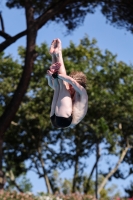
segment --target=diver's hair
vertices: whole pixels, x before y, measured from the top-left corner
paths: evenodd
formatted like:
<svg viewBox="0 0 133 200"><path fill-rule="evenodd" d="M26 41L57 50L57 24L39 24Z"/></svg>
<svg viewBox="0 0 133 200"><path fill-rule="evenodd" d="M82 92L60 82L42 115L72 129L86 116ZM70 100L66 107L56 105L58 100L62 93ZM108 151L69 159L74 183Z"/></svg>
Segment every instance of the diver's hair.
<svg viewBox="0 0 133 200"><path fill-rule="evenodd" d="M85 88L86 88L87 79L85 74L83 72L75 71L70 73L70 77L71 77L75 80L82 86Z"/></svg>

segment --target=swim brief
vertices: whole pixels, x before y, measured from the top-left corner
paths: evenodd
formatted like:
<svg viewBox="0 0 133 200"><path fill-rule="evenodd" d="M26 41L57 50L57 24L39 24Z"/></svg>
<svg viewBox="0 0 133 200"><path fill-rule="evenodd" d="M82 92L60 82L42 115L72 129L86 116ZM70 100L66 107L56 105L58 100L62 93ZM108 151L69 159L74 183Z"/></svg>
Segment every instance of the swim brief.
<svg viewBox="0 0 133 200"><path fill-rule="evenodd" d="M63 117L56 116L55 113L51 118L50 116L51 120L51 121L54 127L59 128L63 128L67 127L71 124L72 120L72 115L67 118Z"/></svg>

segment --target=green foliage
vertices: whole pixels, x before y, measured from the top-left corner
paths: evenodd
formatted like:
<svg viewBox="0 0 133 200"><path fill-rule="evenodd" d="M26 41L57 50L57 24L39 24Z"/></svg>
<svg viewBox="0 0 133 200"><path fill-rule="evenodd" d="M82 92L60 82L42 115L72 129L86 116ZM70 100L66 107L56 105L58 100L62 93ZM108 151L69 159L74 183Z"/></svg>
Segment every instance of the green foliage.
<svg viewBox="0 0 133 200"><path fill-rule="evenodd" d="M14 91L16 90L19 80L20 77L22 72L22 67L18 64L17 60L15 61L14 62L10 55L8 56L4 56L4 53L1 53L0 56L0 89L0 114L2 114L5 107L9 102L12 96Z"/></svg>
<svg viewBox="0 0 133 200"><path fill-rule="evenodd" d="M126 0L111 0L113 1L109 1L106 3L102 1L101 6L101 11L105 16L110 23L117 27L121 28L125 27L126 29L131 31L132 34L133 32L133 23L130 21L132 21L131 12L132 14L132 9L131 4L132 6L132 1L127 2Z"/></svg>
<svg viewBox="0 0 133 200"><path fill-rule="evenodd" d="M21 188L24 192L27 192L32 191L33 186L32 185L29 178L28 180L25 175L24 177L23 175L22 179L19 180L19 184Z"/></svg>
<svg viewBox="0 0 133 200"><path fill-rule="evenodd" d="M61 187L63 194L70 194L72 190L72 181L65 179L63 183L62 182L62 187Z"/></svg>
<svg viewBox="0 0 133 200"><path fill-rule="evenodd" d="M63 49L63 55L68 74L72 71L82 71L86 74L88 82L87 89L89 100L88 104L89 106L86 117L73 129L57 130L52 128L49 117L51 103L53 92L48 86L45 76L47 70L51 64L51 58L46 44L41 44L41 46L36 48L38 55L34 65L34 69L31 75L31 81L20 107L10 128L5 135L5 141L3 146L5 169L5 171L12 169L16 177L30 169L34 169L40 178L47 174L53 192L55 192L57 188L52 175L54 170L66 170L73 166L75 171L75 175L73 183L73 187L80 192L81 188L80 182L83 178L84 172L87 166L86 161L90 155L96 151L96 143L104 143L104 148L105 156L109 156L113 155L119 157L122 149L126 147L128 141L132 146L133 114L133 101L132 97L133 89L133 67L125 64L126 63L116 61L116 56L107 50L103 54L97 46L95 40L90 41L87 36L81 40L79 45L75 46L71 41L69 48ZM1 53L0 78L2 85L0 89L0 98L1 102L0 107L0 111L4 110L5 107L10 99L18 84L23 67L17 62L13 62L10 56L6 57ZM133 152L130 148L123 162L130 163L129 175L132 174L132 168L133 162L132 158ZM25 49L20 46L19 51L22 64L23 64L25 53ZM119 169L114 175L117 177L124 177L124 171ZM101 170L101 174L106 175L112 166L110 162L106 173ZM23 163L27 160L30 160L30 165L26 168ZM88 167L92 168L91 162Z"/></svg>
<svg viewBox="0 0 133 200"><path fill-rule="evenodd" d="M8 184L5 189L8 190L12 191L16 189L15 185L16 186L17 183L17 189L22 190L18 192L22 192L21 191L25 193L27 192L31 192L32 191L32 187L33 187L30 181L31 180L27 178L26 175L21 175L21 176L17 178L14 180L13 181L11 176L10 179L8 175L8 178L6 175L6 177Z"/></svg>
<svg viewBox="0 0 133 200"><path fill-rule="evenodd" d="M67 197L68 196L70 195L71 197L71 193L73 184L72 183L73 181L74 180L65 178L66 179L61 178L61 177L59 173L60 172L54 171L53 176L55 186L57 190L56 189L56 193L62 194ZM95 181L91 179L89 183L90 185L88 189L88 174L84 174L86 175L82 175L81 180L80 178L79 183L80 187L77 190L78 193L81 194L86 194L83 198L88 197L86 195L91 196L95 197ZM111 195L112 199L113 198L120 196L120 192L118 190L117 185L112 185L106 189L104 187L100 193L100 199L107 200L109 200ZM98 184L99 184L103 181L104 177L100 175L98 178ZM44 195L43 193L42 196Z"/></svg>
<svg viewBox="0 0 133 200"><path fill-rule="evenodd" d="M87 2L84 0L81 2L77 1L79 2L72 1L69 3L66 2L66 6L60 9L59 9L61 1L62 0L51 0L45 1L41 0L37 1L36 0L32 0L32 2L31 4L34 9L35 18L43 14L48 12L49 10L54 8L55 10L58 9L58 13L54 15L55 16L51 18L50 21L56 21L57 23L62 22L68 29L70 31L77 27L77 26L82 24L87 13L93 13L97 4L94 2L89 3L89 1ZM9 8L13 8L15 7L20 8L24 8L25 6L25 1L23 0L7 0L6 4Z"/></svg>
<svg viewBox="0 0 133 200"><path fill-rule="evenodd" d="M128 197L133 198L133 181L131 181L129 186L126 188L125 187L125 191L128 196Z"/></svg>
<svg viewBox="0 0 133 200"><path fill-rule="evenodd" d="M132 1L127 2L126 0L110 0L112 1L85 0L79 1L71 0L64 9L59 10L58 14L50 20L53 20L57 22L62 22L66 25L69 30L73 30L77 26L82 24L86 15L89 13L94 13L96 7L100 6L101 10L101 12L106 18L109 22L119 28L123 28L124 27L129 31L133 32L132 11L133 13L132 5ZM54 7L56 8L57 5L60 5L61 0L49 0L45 1L41 0L37 1L36 0L32 0L32 6L34 9L35 16L39 16L44 13L45 13L50 9ZM6 5L10 8L15 8L13 7L20 8L24 8L25 6L25 1L23 0L6 0Z"/></svg>

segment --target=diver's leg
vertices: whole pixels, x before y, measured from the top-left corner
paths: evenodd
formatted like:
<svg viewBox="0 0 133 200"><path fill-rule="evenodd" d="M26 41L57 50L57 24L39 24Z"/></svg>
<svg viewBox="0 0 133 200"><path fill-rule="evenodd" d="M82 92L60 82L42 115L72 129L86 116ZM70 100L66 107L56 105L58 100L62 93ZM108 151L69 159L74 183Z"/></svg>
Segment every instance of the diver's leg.
<svg viewBox="0 0 133 200"><path fill-rule="evenodd" d="M72 100L70 94L68 90L68 85L67 83L63 81L58 79L58 85L59 83L58 92L58 98L57 95L56 97L57 93L55 93L56 104L54 100L52 108L55 108L53 109L52 109L50 117L51 116L54 114L57 116L64 117L69 117L72 113ZM53 40L50 50L50 54L52 55L53 62L57 61L55 62L57 63L53 63L53 64L50 68L51 72L53 73L54 71L52 70L57 69L58 69L58 73L65 74L66 76L66 70L65 68L63 59L62 54L62 50L61 41L58 39L54 39L56 40ZM60 67L59 65L60 62ZM54 109L54 113L53 111Z"/></svg>
<svg viewBox="0 0 133 200"><path fill-rule="evenodd" d="M56 57L54 53L56 46L56 39L54 39L51 44L49 52L51 54L52 60L52 64L56 63L57 61Z"/></svg>
<svg viewBox="0 0 133 200"><path fill-rule="evenodd" d="M52 64L50 68L52 69L50 69L53 74L55 72L55 68L57 72L59 68L60 68L61 64L57 63L57 59L55 53L54 54L55 50L56 48L57 50L57 39L54 39L51 44L49 52L51 54L52 60ZM48 85L52 88L54 88L53 80L52 75L49 70L47 70L47 74L46 78L48 79ZM53 67L54 70L52 70Z"/></svg>
<svg viewBox="0 0 133 200"><path fill-rule="evenodd" d="M72 101L71 96L69 92L66 87L66 85L64 81L58 79L59 83L59 89L60 87L59 94L58 99L57 99L55 111L55 115L61 117L65 117L67 118L72 115Z"/></svg>
<svg viewBox="0 0 133 200"><path fill-rule="evenodd" d="M59 83L57 79L54 79L53 81L54 93L52 102L51 107L50 117L51 117L55 114L56 106L58 99L59 95L60 87Z"/></svg>
<svg viewBox="0 0 133 200"><path fill-rule="evenodd" d="M64 64L62 53L62 45L60 39L54 39L52 42L50 49L50 53L52 57L52 64L56 62L59 62L61 65L58 71L59 73L67 75L66 74L66 70Z"/></svg>

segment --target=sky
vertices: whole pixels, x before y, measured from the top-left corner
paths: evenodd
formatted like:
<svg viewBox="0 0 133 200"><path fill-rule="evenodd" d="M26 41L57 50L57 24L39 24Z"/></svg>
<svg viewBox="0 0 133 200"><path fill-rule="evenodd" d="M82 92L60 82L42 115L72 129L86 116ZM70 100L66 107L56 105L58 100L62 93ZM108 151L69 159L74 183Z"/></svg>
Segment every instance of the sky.
<svg viewBox="0 0 133 200"><path fill-rule="evenodd" d="M70 35L65 35L67 29L63 25L57 24L53 22L46 25L39 30L37 38L37 46L44 42L46 42L50 47L51 41L55 38L61 38L63 48L67 47L72 40L77 46L79 44L80 40L87 34L90 39L96 38L97 42L97 46L104 52L107 49L117 56L117 61L122 61L128 64L133 64L133 35L129 32L123 28L124 29L118 29L114 27L108 23L106 23L106 18L98 11L94 14L88 14L85 19L84 23L79 27L74 30ZM10 10L6 8L2 0L0 4L0 9L2 12L3 17L5 26L5 32L13 36L26 29L25 14L24 10L20 10L14 9ZM36 192L42 191L46 192L45 184L43 179L38 179L37 175L33 172L29 172L27 176L31 181L33 185L33 193L38 193ZM25 46L26 42L26 37L23 37L6 49L4 53L12 55L14 59L19 59L17 52L18 46ZM133 176L129 179L125 181L113 179L110 183L106 184L108 188L112 183L118 185L118 188L122 195L124 195L124 191L123 187L129 185L131 179L133 180ZM71 169L60 174L62 178L68 177L66 178L71 178L73 174L73 170ZM99 165L99 169L101 165L106 171L106 166L104 162L104 158L101 158ZM95 156L92 155L90 159L93 164L95 161ZM117 159L113 157L112 162L115 166ZM89 167L86 171L90 171L91 167L88 162ZM0 43L4 40L0 37ZM125 166L125 170L126 168L128 166ZM27 164L28 166L28 161Z"/></svg>

